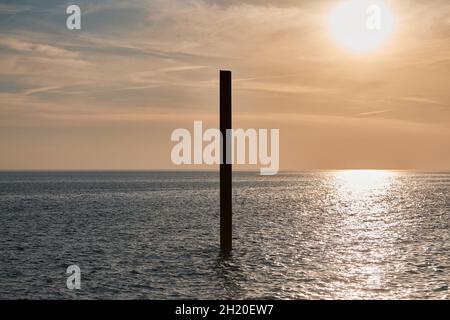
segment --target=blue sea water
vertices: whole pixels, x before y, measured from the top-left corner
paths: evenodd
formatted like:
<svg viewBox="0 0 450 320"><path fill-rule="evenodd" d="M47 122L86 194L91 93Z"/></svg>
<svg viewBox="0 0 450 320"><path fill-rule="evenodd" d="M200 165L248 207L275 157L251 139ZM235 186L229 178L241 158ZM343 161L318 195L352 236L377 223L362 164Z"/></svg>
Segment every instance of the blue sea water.
<svg viewBox="0 0 450 320"><path fill-rule="evenodd" d="M450 173L435 173L372 171L318 172L281 173L269 178L253 173L235 173L233 177L234 249L230 257L219 256L219 174L211 172L0 172L0 299L176 299L180 298L215 299L275 298L280 299L448 299L450 278ZM81 268L81 290L68 290L66 268L74 263Z"/></svg>

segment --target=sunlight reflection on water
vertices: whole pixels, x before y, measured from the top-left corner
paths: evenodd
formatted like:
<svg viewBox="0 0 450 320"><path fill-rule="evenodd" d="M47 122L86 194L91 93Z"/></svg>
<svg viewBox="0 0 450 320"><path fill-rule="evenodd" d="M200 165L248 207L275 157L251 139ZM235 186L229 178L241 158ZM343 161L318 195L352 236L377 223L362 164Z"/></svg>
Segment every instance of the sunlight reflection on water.
<svg viewBox="0 0 450 320"><path fill-rule="evenodd" d="M401 182L397 179L397 173L389 171L340 171L333 174L334 180L332 187L336 202L344 205L340 207L342 220L337 228L338 232L337 238L342 240L340 246L348 248L341 252L339 259L346 261L347 268L334 270L340 278L354 279L353 283L341 284L339 290L346 292L342 298L354 298L358 299L370 297L376 297L383 293L389 272L386 268L393 267L385 263L389 258L398 254L397 249L393 242L398 238L398 230L395 226L398 218L394 215L389 213L389 204L383 199L394 190L400 187ZM355 282L361 284L358 289L354 287ZM352 250L347 249L353 246Z"/></svg>

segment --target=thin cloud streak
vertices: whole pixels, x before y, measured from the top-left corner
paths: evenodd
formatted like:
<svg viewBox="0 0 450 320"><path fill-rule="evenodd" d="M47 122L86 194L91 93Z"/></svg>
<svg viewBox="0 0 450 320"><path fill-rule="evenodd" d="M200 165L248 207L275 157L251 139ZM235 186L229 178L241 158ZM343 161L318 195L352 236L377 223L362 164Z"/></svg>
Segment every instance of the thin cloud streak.
<svg viewBox="0 0 450 320"><path fill-rule="evenodd" d="M25 91L23 94L27 96L39 93L43 93L56 90L62 88L59 86L50 86L48 87L36 88Z"/></svg>

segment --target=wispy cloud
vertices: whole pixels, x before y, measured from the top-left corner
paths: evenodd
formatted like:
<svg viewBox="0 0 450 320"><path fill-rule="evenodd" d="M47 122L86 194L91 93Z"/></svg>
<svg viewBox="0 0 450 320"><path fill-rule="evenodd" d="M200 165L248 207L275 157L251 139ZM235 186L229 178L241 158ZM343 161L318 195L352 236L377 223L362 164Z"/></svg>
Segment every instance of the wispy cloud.
<svg viewBox="0 0 450 320"><path fill-rule="evenodd" d="M69 59L78 58L80 54L68 50L51 45L46 44L34 43L16 39L12 38L2 37L0 39L0 45L8 49L21 53L30 53L52 58L64 58Z"/></svg>
<svg viewBox="0 0 450 320"><path fill-rule="evenodd" d="M441 102L437 101L438 100L428 98L420 97L403 97L405 98L401 98L400 100L408 102L411 102L421 104L441 104Z"/></svg>
<svg viewBox="0 0 450 320"><path fill-rule="evenodd" d="M439 23L439 37L418 41L414 35L419 27L411 23L421 12L426 11L426 25L433 26L433 18L445 16L442 12L450 12L450 6L440 1L431 1L426 4L407 0L399 0L396 9L405 19L401 20L401 35L386 53L365 57L356 57L337 50L329 36L324 17L334 4L332 0L315 1L235 0L154 1L132 0L126 2L113 0L81 1L83 13L83 29L79 32L67 32L64 24L53 16L51 21L38 21L27 13L22 15L23 22L32 21L33 28L8 26L0 33L0 78L17 77L17 94L57 106L64 99L76 94L80 101L88 103L93 110L102 106L104 112L131 108L136 105L143 106L146 110L161 109L179 112L191 112L194 107L208 112L216 102L217 70L222 68L233 69L234 86L245 103L242 108L267 112L275 108L279 113L295 111L304 114L362 116L366 117L390 113L387 117L414 120L420 119L417 108L422 104L436 105L450 101L442 80L448 78L448 71L427 63L433 58L450 59L448 44L441 36L447 32L447 22ZM17 7L5 8L5 12L21 12L51 9L50 1L30 6L28 1L17 1ZM434 92L417 78L425 73L436 88ZM447 118L448 114L433 114L426 119ZM433 32L431 27L420 31L422 35ZM403 109L406 103L412 107L407 112ZM55 92L49 96L38 93Z"/></svg>
<svg viewBox="0 0 450 320"><path fill-rule="evenodd" d="M43 93L56 90L62 88L59 86L47 86L49 87L45 87L30 89L25 91L23 94L27 96L30 95L41 93Z"/></svg>
<svg viewBox="0 0 450 320"><path fill-rule="evenodd" d="M392 111L389 109L385 110L381 110L368 112L359 113L360 116L369 116L382 114Z"/></svg>
<svg viewBox="0 0 450 320"><path fill-rule="evenodd" d="M23 12L30 10L30 6L18 4L12 4L0 3L0 13L6 15L11 15Z"/></svg>
<svg viewBox="0 0 450 320"><path fill-rule="evenodd" d="M248 82L241 82L236 85L236 89L241 90L249 90L262 91L284 93L309 94L321 94L332 93L333 90L326 88L320 87L316 87L305 85L296 85L281 83L259 82L253 81Z"/></svg>

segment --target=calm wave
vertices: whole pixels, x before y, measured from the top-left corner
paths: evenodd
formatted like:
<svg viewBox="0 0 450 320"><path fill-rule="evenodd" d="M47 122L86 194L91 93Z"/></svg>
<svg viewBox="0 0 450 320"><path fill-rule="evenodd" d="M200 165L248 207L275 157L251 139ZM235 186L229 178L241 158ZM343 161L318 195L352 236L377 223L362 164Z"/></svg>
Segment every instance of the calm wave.
<svg viewBox="0 0 450 320"><path fill-rule="evenodd" d="M368 172L339 171L341 172L286 173L271 177L262 177L256 174L240 173L234 175L234 251L231 258L223 258L218 254L219 196L218 173L153 172L101 173L0 173L0 299L25 298L85 299L100 298L127 299L221 298L344 299L353 298L398 299L449 298L450 268L450 173ZM82 271L82 291L69 291L66 286L66 267L76 263Z"/></svg>

